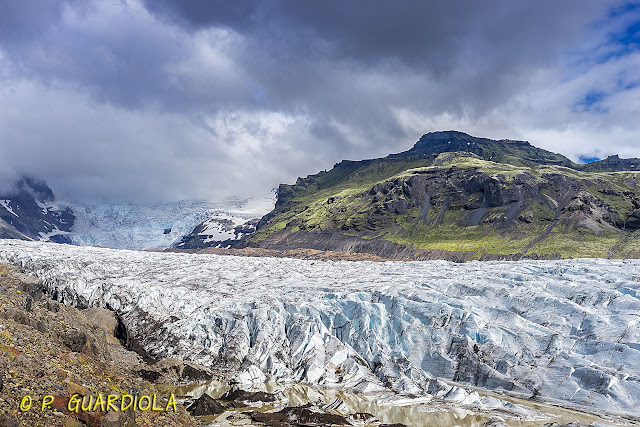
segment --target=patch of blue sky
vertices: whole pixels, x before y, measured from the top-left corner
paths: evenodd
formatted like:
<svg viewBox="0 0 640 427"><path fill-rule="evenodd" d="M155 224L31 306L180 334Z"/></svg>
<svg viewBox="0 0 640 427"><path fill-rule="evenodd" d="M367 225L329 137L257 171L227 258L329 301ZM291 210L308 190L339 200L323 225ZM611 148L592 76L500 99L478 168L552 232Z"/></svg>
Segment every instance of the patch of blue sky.
<svg viewBox="0 0 640 427"><path fill-rule="evenodd" d="M622 90L629 90L634 89L639 86L640 86L640 82L636 81L632 82L625 82L624 85L618 87Z"/></svg>
<svg viewBox="0 0 640 427"><path fill-rule="evenodd" d="M559 51L557 58L558 65L562 67L565 73L564 79L571 80L595 67L640 51L640 0L626 2L616 7L610 8L606 15L591 24L589 33L578 45Z"/></svg>
<svg viewBox="0 0 640 427"><path fill-rule="evenodd" d="M565 71L565 78L569 81L579 78L588 74L599 75L598 81L591 82L590 88L586 88L582 95L578 95L572 106L574 111L580 113L603 114L607 113L611 110L605 105L607 98L622 92L635 89L640 85L640 77L635 69L629 69L631 62L626 61L627 57L640 54L640 0L625 2L613 8L600 20L593 23L592 30L593 37L582 46L574 50L562 52L559 59L559 63ZM597 68L601 71L594 73Z"/></svg>
<svg viewBox="0 0 640 427"><path fill-rule="evenodd" d="M586 155L580 155L578 159L580 163L585 164L590 163L601 160L600 158Z"/></svg>
<svg viewBox="0 0 640 427"><path fill-rule="evenodd" d="M608 112L609 108L602 105L602 102L606 99L607 95L604 91L596 90L591 90L586 93L584 97L576 102L574 105L574 111L579 112L591 112L597 114L603 114Z"/></svg>
<svg viewBox="0 0 640 427"><path fill-rule="evenodd" d="M635 34L631 35L626 34L612 39L607 47L609 49L604 49L600 54L593 58L593 62L599 64L603 64L611 60L624 57L632 53L640 50L640 23Z"/></svg>
<svg viewBox="0 0 640 427"><path fill-rule="evenodd" d="M640 1L636 0L629 0L617 6L612 7L609 11L608 16L610 18L615 18L626 15L632 12L640 10Z"/></svg>
<svg viewBox="0 0 640 427"><path fill-rule="evenodd" d="M594 62L599 63L604 63L612 59L623 57L635 51L640 50L640 1L629 1L616 8L611 9L606 19L599 23L596 28L601 26L606 28L606 40L600 54L593 58Z"/></svg>
<svg viewBox="0 0 640 427"><path fill-rule="evenodd" d="M637 50L640 46L640 21L634 23L627 27L625 31L617 35L617 38L615 39L616 43L632 48L633 50Z"/></svg>
<svg viewBox="0 0 640 427"><path fill-rule="evenodd" d="M618 73L616 81L615 88L617 91L621 91L630 90L640 86L640 76L636 75L635 73L631 73L632 75L625 70L625 71Z"/></svg>

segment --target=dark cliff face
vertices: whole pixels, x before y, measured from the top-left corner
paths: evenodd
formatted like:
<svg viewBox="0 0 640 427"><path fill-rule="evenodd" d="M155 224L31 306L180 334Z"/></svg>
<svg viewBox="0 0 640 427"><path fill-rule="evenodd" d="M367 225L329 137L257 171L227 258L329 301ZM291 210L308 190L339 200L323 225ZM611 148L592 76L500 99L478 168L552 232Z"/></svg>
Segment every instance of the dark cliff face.
<svg viewBox="0 0 640 427"><path fill-rule="evenodd" d="M14 183L11 189L0 195L0 238L14 238L28 240L41 240L62 243L71 243L65 233L70 232L75 220L73 212L67 207L56 206L54 194L44 181L28 177L23 177Z"/></svg>
<svg viewBox="0 0 640 427"><path fill-rule="evenodd" d="M308 248L312 249L367 252L393 258L497 259L579 257L640 257L640 172L635 170L637 159L611 158L579 166L563 156L531 146L528 142L506 140L496 141L451 131L426 134L411 150L381 159L340 162L330 171L298 179L295 185L281 184L276 208L260 221L257 232L239 246L255 246L274 249Z"/></svg>
<svg viewBox="0 0 640 427"><path fill-rule="evenodd" d="M405 216L407 221L426 226L435 226L449 222L461 228L477 226L490 226L496 230L515 231L526 225L534 222L551 224L562 220L577 227L596 232L613 231L624 223L626 231L634 231L640 228L637 216L638 200L631 197L631 209L618 211L610 204L588 191L595 183L550 171L538 177L524 173L512 179L501 176L492 176L475 168L454 167L420 171L408 177L398 178L374 185L367 195L361 198L376 207L370 217L378 219L369 224L378 223L377 227L386 222L390 226L397 222L397 216ZM618 194L621 203L626 196Z"/></svg>
<svg viewBox="0 0 640 427"><path fill-rule="evenodd" d="M616 155L612 155L605 159L578 166L578 169L585 171L595 172L606 171L640 171L640 159L634 158L623 159Z"/></svg>

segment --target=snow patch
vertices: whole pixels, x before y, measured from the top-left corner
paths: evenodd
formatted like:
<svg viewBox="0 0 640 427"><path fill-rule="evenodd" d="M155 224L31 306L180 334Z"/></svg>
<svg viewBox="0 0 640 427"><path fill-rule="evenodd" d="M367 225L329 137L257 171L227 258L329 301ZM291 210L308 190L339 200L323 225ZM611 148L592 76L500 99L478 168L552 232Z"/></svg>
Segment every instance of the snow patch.
<svg viewBox="0 0 640 427"><path fill-rule="evenodd" d="M19 215L14 212L9 203L11 202L11 200L1 199L0 200L0 205L1 205L10 213L16 217L19 217Z"/></svg>
<svg viewBox="0 0 640 427"><path fill-rule="evenodd" d="M36 198L34 198L34 200L40 209L43 214L45 215L50 211L55 212L60 210L60 208L57 204L50 201L44 201L46 202L41 201Z"/></svg>
<svg viewBox="0 0 640 427"><path fill-rule="evenodd" d="M39 240L45 242L46 242L50 241L51 237L58 235L66 235L70 234L70 232L59 230L57 226L55 226L52 231L46 232L39 232Z"/></svg>
<svg viewBox="0 0 640 427"><path fill-rule="evenodd" d="M232 215L224 213L217 213L203 223L203 230L198 233L201 236L207 236L202 242L207 243L213 241L223 241L236 239L235 227L244 224L249 220L254 218L253 214L247 214L243 212Z"/></svg>

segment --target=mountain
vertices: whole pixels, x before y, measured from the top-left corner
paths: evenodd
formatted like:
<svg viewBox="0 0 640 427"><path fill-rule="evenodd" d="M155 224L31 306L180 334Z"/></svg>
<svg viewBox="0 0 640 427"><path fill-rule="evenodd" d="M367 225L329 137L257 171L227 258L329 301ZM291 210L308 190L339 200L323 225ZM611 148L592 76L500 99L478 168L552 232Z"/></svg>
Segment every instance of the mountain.
<svg viewBox="0 0 640 427"><path fill-rule="evenodd" d="M238 245L277 249L309 248L313 249L372 253L383 257L420 259L443 258L452 260L589 257L640 257L640 172L640 159L621 159L616 156L584 165L574 163L566 157L533 146L526 141L496 140L475 137L456 131L426 133L410 150L379 159L339 162L332 170L301 178L293 185L280 184L275 209L260 220L257 232Z"/></svg>
<svg viewBox="0 0 640 427"><path fill-rule="evenodd" d="M191 232L183 236L180 240L173 243L171 247L182 249L196 249L209 247L226 248L236 245L255 232L261 217L273 209L277 196L275 188L270 194L264 197L255 197L238 202L225 210L216 211L205 220L193 228Z"/></svg>
<svg viewBox="0 0 640 427"><path fill-rule="evenodd" d="M11 185L9 189L0 194L0 238L47 241L59 243L71 243L68 235L74 224L75 216L72 210L67 206L62 206L57 203L54 194L44 181L28 177L22 177Z"/></svg>

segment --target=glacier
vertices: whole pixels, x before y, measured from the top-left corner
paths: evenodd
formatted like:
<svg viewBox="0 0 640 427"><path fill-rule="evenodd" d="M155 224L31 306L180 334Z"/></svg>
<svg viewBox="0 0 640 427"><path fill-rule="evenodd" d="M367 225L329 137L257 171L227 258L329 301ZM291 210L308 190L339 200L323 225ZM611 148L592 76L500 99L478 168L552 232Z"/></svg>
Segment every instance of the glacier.
<svg viewBox="0 0 640 427"><path fill-rule="evenodd" d="M216 202L201 200L188 200L159 203L67 203L77 217L69 237L73 244L84 246L102 246L119 249L130 249L139 250L168 248L180 241L182 237L188 234L199 224L205 221L214 222L227 219L237 225L262 216L272 209L275 203L275 196L270 194L265 196L244 198L232 197ZM225 233L221 233L222 240L235 237L232 228Z"/></svg>
<svg viewBox="0 0 640 427"><path fill-rule="evenodd" d="M82 307L101 306L115 311L126 329L130 343L153 358L177 357L230 373L239 384L253 384L268 381L303 383L367 393L388 390L412 396L430 395L465 401L470 394L451 384L474 387L567 406L586 411L638 417L640 404L640 260L577 259L553 261L509 261L454 263L445 261L379 262L316 261L276 258L256 258L197 254L145 252L0 239L0 261L11 264L39 278L51 296L60 301Z"/></svg>

